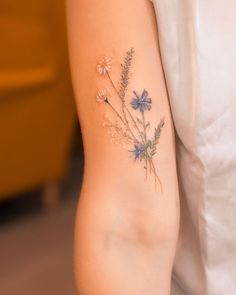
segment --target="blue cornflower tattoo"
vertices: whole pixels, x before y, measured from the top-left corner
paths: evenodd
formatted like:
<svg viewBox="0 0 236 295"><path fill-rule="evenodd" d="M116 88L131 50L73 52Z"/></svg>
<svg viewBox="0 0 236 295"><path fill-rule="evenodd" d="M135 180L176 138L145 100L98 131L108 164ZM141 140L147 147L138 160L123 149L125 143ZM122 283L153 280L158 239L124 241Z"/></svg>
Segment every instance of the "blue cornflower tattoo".
<svg viewBox="0 0 236 295"><path fill-rule="evenodd" d="M132 100L131 104L134 109L139 109L141 113L147 110L151 110L151 106L152 100L149 96L148 98L148 91L144 89L141 96L138 96L136 92L134 90L133 93L134 93L136 97L132 99Z"/></svg>
<svg viewBox="0 0 236 295"><path fill-rule="evenodd" d="M132 152L135 158L135 160L138 159L142 160L142 159L144 156L145 149L144 145L143 145L139 143L140 144L134 144L134 150L129 151Z"/></svg>

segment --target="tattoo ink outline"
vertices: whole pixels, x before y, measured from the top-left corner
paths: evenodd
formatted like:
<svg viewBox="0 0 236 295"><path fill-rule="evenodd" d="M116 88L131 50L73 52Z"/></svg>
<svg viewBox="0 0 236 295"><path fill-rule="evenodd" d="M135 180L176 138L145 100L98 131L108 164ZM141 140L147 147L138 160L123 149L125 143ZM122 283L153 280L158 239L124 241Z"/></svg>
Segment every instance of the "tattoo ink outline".
<svg viewBox="0 0 236 295"><path fill-rule="evenodd" d="M119 90L116 86L110 74L112 67L112 60L111 56L104 56L97 64L97 71L100 76L107 77L110 83L110 85L116 93L117 97L121 102L121 111L117 110L112 104L110 94L105 87L104 89L97 91L96 100L99 103L105 103L109 106L120 122L122 126L119 126L117 121L104 124L104 126L109 126L110 129L113 129L113 133L118 133L129 141L129 144L133 143L133 150L128 149L128 151L132 153L135 160L145 161L146 179L149 172L154 175L155 189L158 181L162 193L162 184L153 162L153 158L156 153L162 130L165 124L165 120L163 116L155 129L152 139L148 138L147 129L150 129L150 122L146 120L145 112L152 110L152 100L147 90L144 88L140 96L134 89L133 92L134 96L129 104L133 110L139 111L141 114L141 119L138 117L134 118L126 103L126 94L128 89L130 74L130 69L132 65L133 56L135 51L132 48L126 52L123 63L120 64L121 68L121 78L120 76Z"/></svg>

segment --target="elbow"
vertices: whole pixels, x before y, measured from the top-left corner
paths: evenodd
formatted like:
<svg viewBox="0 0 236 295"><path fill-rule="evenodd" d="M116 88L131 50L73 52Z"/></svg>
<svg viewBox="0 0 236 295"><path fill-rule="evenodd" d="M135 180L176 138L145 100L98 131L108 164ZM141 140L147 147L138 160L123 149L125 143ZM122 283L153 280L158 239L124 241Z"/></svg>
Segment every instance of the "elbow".
<svg viewBox="0 0 236 295"><path fill-rule="evenodd" d="M112 223L111 233L113 231L113 236L128 243L144 246L149 248L155 247L161 244L171 244L175 245L177 241L179 232L179 220L180 218L178 196L163 200L164 196L159 196L155 204L151 204L148 202L134 202L132 205L128 204L126 197L126 203L121 206L119 211L114 217L115 222Z"/></svg>

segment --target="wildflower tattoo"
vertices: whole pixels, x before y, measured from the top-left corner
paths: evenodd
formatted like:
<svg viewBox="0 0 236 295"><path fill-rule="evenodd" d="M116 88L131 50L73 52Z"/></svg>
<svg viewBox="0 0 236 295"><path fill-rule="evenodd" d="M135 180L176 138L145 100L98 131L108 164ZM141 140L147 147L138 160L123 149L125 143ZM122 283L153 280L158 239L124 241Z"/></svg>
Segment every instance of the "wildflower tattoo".
<svg viewBox="0 0 236 295"><path fill-rule="evenodd" d="M161 118L151 137L149 135L151 127L149 121L147 121L147 112L152 110L152 99L149 95L148 91L144 89L139 93L135 90L132 91L133 96L131 101L127 104L126 100L126 96L128 89L130 74L134 53L134 49L132 48L126 52L123 63L121 65L121 75L119 83L119 87L116 86L110 74L112 67L112 59L110 56L106 56L99 61L97 65L97 71L99 75L107 78L110 86L116 95L114 99L118 99L121 103L120 109L114 107L110 94L106 87L97 92L96 99L97 103L104 103L108 105L116 119L110 119L106 114L106 119L102 126L107 127L109 133L116 142L121 143L132 155L135 161L137 160L145 162L144 168L146 172L146 179L148 174L148 173L154 175L155 187L158 181L161 190L162 192L162 184L153 162L153 158L157 151L157 147L165 122L164 118ZM136 111L138 112L136 117L132 114Z"/></svg>

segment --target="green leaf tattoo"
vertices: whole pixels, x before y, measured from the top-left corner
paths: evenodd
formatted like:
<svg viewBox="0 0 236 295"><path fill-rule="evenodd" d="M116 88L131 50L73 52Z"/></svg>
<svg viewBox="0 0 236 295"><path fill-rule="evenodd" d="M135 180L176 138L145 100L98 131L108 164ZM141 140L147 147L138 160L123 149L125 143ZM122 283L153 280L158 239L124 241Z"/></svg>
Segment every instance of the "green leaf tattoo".
<svg viewBox="0 0 236 295"><path fill-rule="evenodd" d="M106 116L106 121L102 124L109 129L108 131L112 138L116 140L115 142L121 143L132 155L135 161L138 160L145 163L144 168L146 172L146 179L149 173L154 176L155 188L158 181L161 190L162 192L162 184L153 162L153 157L157 154L158 148L157 149L162 130L165 124L164 118L161 118L158 124L155 128L152 136L148 135L151 133L151 125L147 118L147 112L152 110L152 99L149 95L148 91L144 89L139 93L133 89L133 98L128 104L126 101L126 95L128 90L130 75L130 67L131 69L134 53L134 49L132 48L126 52L123 62L121 65L121 74L119 83L119 87L116 86L110 74L112 67L112 58L108 56L103 57L97 64L97 71L99 75L107 78L109 85L116 94L116 99L120 101L121 105L119 109L118 109L113 105L110 93L108 91L106 87L97 92L96 99L98 103L103 103L107 104L117 119L113 120ZM136 111L139 115L134 117L132 113Z"/></svg>

